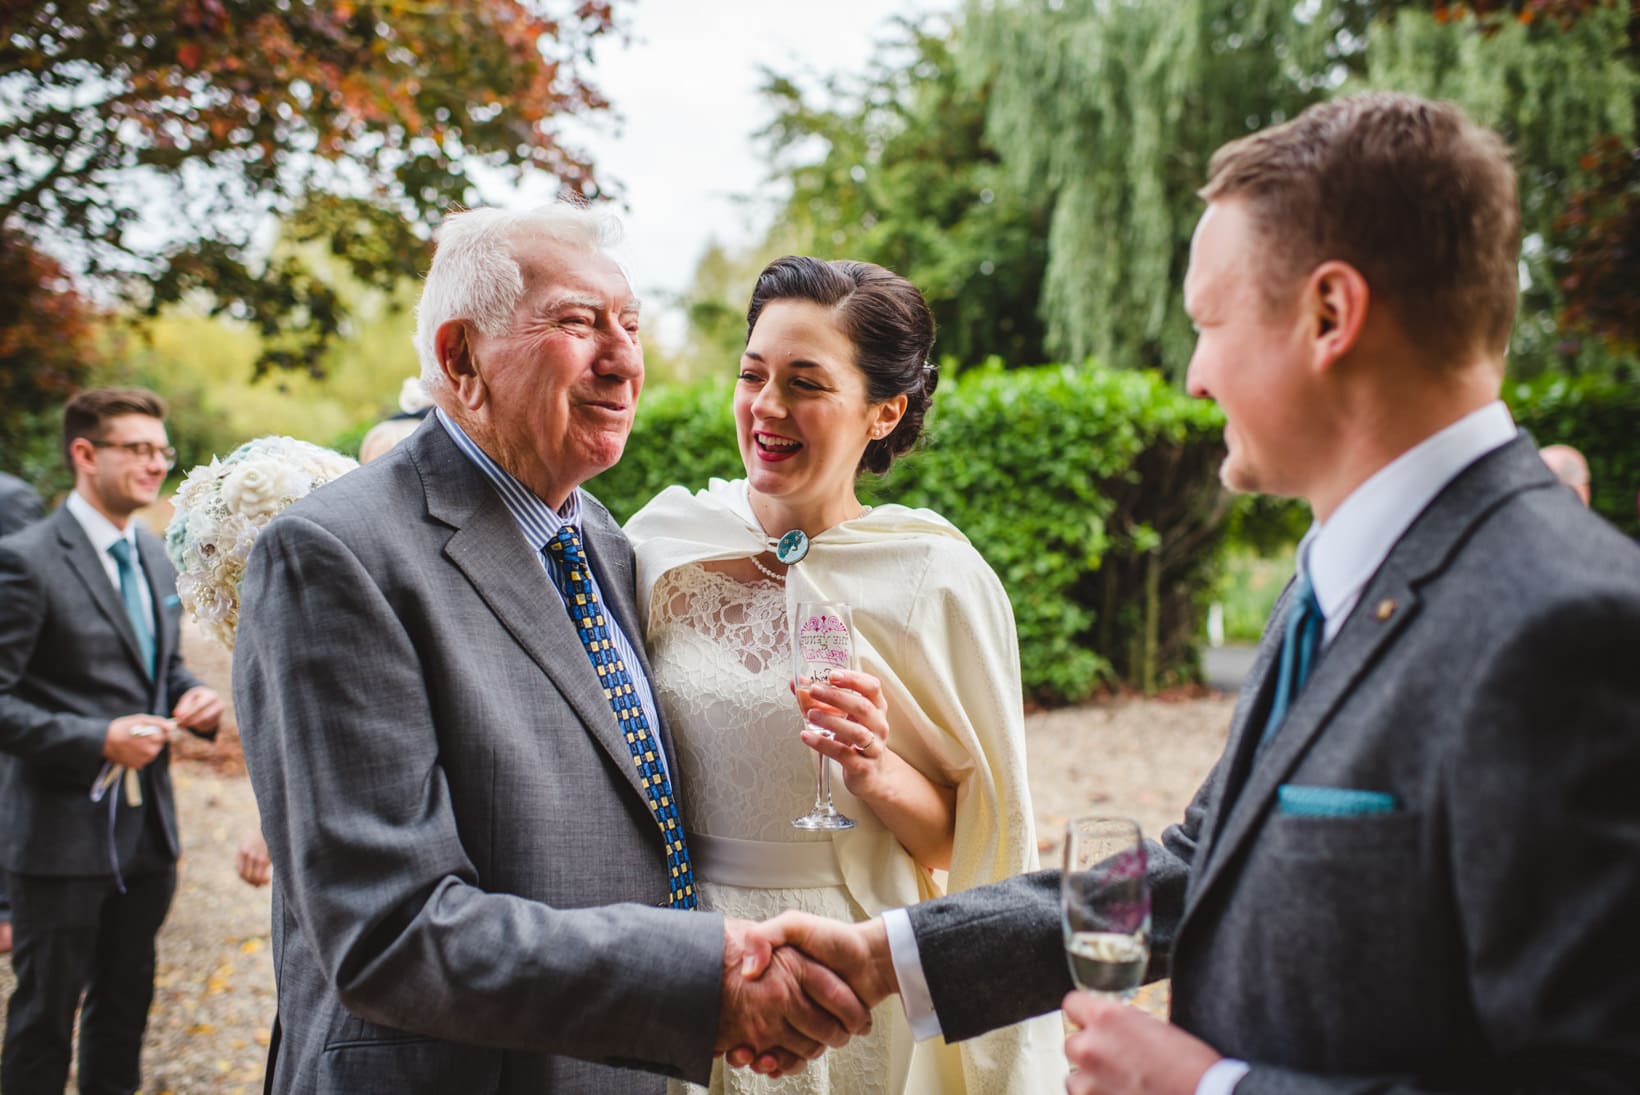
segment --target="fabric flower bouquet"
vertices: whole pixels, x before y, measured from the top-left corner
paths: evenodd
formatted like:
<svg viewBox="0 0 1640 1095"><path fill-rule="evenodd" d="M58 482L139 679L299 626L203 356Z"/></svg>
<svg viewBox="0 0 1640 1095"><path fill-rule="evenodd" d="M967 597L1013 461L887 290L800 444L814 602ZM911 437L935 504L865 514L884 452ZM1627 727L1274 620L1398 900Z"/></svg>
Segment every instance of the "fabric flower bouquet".
<svg viewBox="0 0 1640 1095"><path fill-rule="evenodd" d="M165 532L166 552L178 570L177 593L184 607L193 613L207 635L232 651L239 614L239 586L249 554L261 529L279 512L317 487L358 466L356 461L324 448L286 436L266 436L246 442L226 457L190 470L174 498L175 513Z"/></svg>

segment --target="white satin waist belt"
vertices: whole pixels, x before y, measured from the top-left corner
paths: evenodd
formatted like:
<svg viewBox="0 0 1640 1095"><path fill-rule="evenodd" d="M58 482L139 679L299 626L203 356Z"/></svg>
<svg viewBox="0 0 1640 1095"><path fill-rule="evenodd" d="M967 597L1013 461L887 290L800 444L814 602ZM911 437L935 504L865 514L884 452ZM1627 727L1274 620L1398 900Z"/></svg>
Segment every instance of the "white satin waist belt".
<svg viewBox="0 0 1640 1095"><path fill-rule="evenodd" d="M693 872L701 881L752 888L811 888L843 885L843 880L830 840L807 842L770 842L719 837L689 832L686 837Z"/></svg>

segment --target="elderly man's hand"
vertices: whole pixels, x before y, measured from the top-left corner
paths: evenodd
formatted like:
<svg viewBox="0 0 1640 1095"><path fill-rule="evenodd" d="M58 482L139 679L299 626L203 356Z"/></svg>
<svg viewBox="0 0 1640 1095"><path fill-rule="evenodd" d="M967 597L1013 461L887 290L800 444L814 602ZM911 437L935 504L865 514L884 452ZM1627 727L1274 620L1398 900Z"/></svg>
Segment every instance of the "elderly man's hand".
<svg viewBox="0 0 1640 1095"><path fill-rule="evenodd" d="M762 942L742 971L747 978L762 976L762 958L769 953L780 954L787 947L794 947L844 980L855 995L868 1009L899 990L888 947L886 929L880 919L851 924L799 912L788 912L758 926L755 934ZM749 1067L759 1074L780 1075L788 1071L776 1056L758 1052L754 1043L734 1042L725 1054L726 1063L735 1067Z"/></svg>
<svg viewBox="0 0 1640 1095"><path fill-rule="evenodd" d="M1065 1015L1078 1029L1066 1039L1066 1053L1073 1069L1066 1086L1070 1095L1193 1095L1203 1075L1221 1056L1208 1045L1179 1028L1112 999L1087 992L1071 992L1064 1000Z"/></svg>
<svg viewBox="0 0 1640 1095"><path fill-rule="evenodd" d="M749 921L726 920L722 988L722 1009L715 1052L721 1054L732 1047L751 1046L763 1055L765 1074L776 1076L797 1072L829 1046L842 1046L853 1036L870 1030L870 1011L843 979L790 947L775 948L768 938L755 931L759 926Z"/></svg>

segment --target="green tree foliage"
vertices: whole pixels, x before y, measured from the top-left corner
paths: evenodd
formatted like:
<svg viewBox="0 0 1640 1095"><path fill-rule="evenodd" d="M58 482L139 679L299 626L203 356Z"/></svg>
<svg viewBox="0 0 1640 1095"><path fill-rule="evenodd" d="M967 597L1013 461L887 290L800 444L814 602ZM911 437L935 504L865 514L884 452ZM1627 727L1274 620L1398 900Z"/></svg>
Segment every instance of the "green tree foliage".
<svg viewBox="0 0 1640 1095"><path fill-rule="evenodd" d="M844 257L876 262L910 278L924 291L939 326L935 355L966 365L996 355L1018 363L1046 360L1036 300L1044 266L1049 204L1038 190L1012 186L984 127L990 75L963 77L953 51L952 31L944 20L897 23L898 33L879 48L863 77L829 79L818 95L806 94L796 79L768 72L763 89L776 117L762 135L791 193L775 228L800 250L824 257Z"/></svg>
<svg viewBox="0 0 1640 1095"><path fill-rule="evenodd" d="M347 311L335 288L294 251L264 263L255 256L253 233L269 213L282 217L296 241L320 240L359 277L383 287L415 273L425 257L424 228L445 210L473 199L468 167L481 162L507 176L529 169L550 172L590 197L598 192L586 161L559 141L556 124L564 115L594 113L608 105L583 76L592 42L613 27L615 0L454 0L435 4L398 0L56 0L0 6L0 150L0 225L38 246L46 244L94 277L110 278L152 310L204 291L218 308L257 327L264 340L262 365L321 369L325 343L342 330ZM155 223L181 234L155 242ZM165 209L143 229L143 212Z"/></svg>
<svg viewBox="0 0 1640 1095"><path fill-rule="evenodd" d="M323 379L301 372L280 371L256 380L252 365L266 353L263 337L254 326L187 303L168 308L149 321L124 332L121 353L90 378L96 383L136 383L164 394L170 405L169 430L179 454L176 474L229 452L248 439L265 434L285 434L353 453L363 432L394 410L403 380L419 374L419 363L409 337L407 316L417 288L407 280L388 293L357 280L317 243L289 249L333 286L351 318L346 330L328 344L320 361Z"/></svg>
<svg viewBox="0 0 1640 1095"><path fill-rule="evenodd" d="M1581 450L1590 465L1591 507L1629 535L1640 536L1640 515L1637 511L1637 495L1640 485L1640 371L1630 369L1608 374L1569 376L1548 374L1506 386L1505 395L1516 421L1542 445L1565 442Z"/></svg>
<svg viewBox="0 0 1640 1095"><path fill-rule="evenodd" d="M1524 376L1550 369L1608 371L1614 349L1621 355L1640 341L1634 287L1640 278L1640 252L1623 253L1625 234L1632 238L1640 221L1640 171L1636 171L1636 112L1640 94L1640 57L1631 46L1629 3L1556 3L1481 6L1481 12L1410 5L1372 26L1362 83L1457 101L1476 119L1498 129L1510 142L1518 163L1524 236L1522 313L1511 348L1512 368ZM1568 335L1567 321L1599 337L1587 341Z"/></svg>

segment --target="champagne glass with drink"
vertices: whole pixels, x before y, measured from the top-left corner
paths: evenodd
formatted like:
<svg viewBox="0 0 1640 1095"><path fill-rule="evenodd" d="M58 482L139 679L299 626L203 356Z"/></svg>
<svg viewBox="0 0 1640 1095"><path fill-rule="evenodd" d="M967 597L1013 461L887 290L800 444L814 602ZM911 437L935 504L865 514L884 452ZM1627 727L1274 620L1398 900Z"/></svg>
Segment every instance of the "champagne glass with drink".
<svg viewBox="0 0 1640 1095"><path fill-rule="evenodd" d="M794 677L799 709L808 728L830 736L829 732L809 722L811 710L821 706L812 697L812 684L828 681L833 669L853 669L855 665L854 636L850 604L838 601L798 601L791 622ZM809 813L792 821L793 827L810 830L839 830L855 827L855 821L837 810L832 801L829 758L819 754L816 787L816 799Z"/></svg>
<svg viewBox="0 0 1640 1095"><path fill-rule="evenodd" d="M1146 852L1138 824L1128 818L1090 817L1073 818L1067 825L1061 886L1063 939L1072 977L1079 988L1121 998L1130 998L1142 981L1149 955L1148 940L1151 916Z"/></svg>

